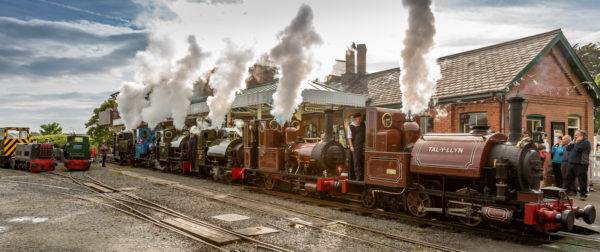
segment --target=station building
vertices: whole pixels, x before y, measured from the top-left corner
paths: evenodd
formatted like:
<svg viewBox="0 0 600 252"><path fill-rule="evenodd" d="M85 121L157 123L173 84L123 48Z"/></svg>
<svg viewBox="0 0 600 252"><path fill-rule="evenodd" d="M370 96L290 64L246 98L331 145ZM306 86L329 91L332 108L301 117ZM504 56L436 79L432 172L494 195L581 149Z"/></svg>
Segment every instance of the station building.
<svg viewBox="0 0 600 252"><path fill-rule="evenodd" d="M544 33L443 57L438 59L441 73L429 111L415 117L420 125L423 132L467 132L475 125L488 125L492 131L508 133L508 108L507 97L518 95L524 98L523 131L536 132L539 128L553 137L558 130L572 135L576 129L582 129L593 135L594 125L594 109L600 105L599 91L592 78L563 34L560 29ZM372 73L366 73L366 45L353 46L346 53L346 61L337 60L339 71L327 77L328 85L350 92L362 94L368 96L367 105L395 108L401 108L401 95L399 86L400 68L395 68Z"/></svg>

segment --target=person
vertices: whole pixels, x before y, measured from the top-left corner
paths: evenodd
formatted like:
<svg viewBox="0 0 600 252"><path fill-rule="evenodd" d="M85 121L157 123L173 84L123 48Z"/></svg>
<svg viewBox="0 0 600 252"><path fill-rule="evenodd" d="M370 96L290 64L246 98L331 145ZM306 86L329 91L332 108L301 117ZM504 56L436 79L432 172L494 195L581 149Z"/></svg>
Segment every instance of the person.
<svg viewBox="0 0 600 252"><path fill-rule="evenodd" d="M537 150L538 150L538 154L540 158L542 163L543 175L543 179L540 184L540 187L543 187L549 184L549 171L548 167L549 153L545 151L545 146L541 143L535 143L534 145Z"/></svg>
<svg viewBox="0 0 600 252"><path fill-rule="evenodd" d="M107 155L109 151L108 145L107 145L105 141L101 144L100 150L102 157L102 167L106 167L105 164Z"/></svg>
<svg viewBox="0 0 600 252"><path fill-rule="evenodd" d="M196 134L190 132L190 136L188 140L187 150L188 156L187 155L188 160L190 163L192 171L195 170L196 161L197 155L197 139L198 141ZM202 177L203 175L207 175L206 173L202 174L202 171L201 173Z"/></svg>
<svg viewBox="0 0 600 252"><path fill-rule="evenodd" d="M562 179L563 181L562 175L561 166L563 159L563 154L565 150L565 146L562 143L562 136L558 136L558 140L552 147L551 153L552 159L552 172L554 176L554 185L557 187L562 187Z"/></svg>
<svg viewBox="0 0 600 252"><path fill-rule="evenodd" d="M532 143L533 141L533 139L531 137L531 133L529 131L525 131L516 146L520 148L522 148L528 144Z"/></svg>
<svg viewBox="0 0 600 252"><path fill-rule="evenodd" d="M363 180L364 162L364 155L365 133L366 129L361 113L355 113L353 119L350 125L348 133L348 142L350 149L352 153L354 166L354 175L356 180L361 181Z"/></svg>
<svg viewBox="0 0 600 252"><path fill-rule="evenodd" d="M574 194L575 192L575 179L577 179L579 184L579 194L581 200L585 200L587 196L588 176L587 172L589 163L589 156L591 149L591 145L587 138L587 133L581 130L577 130L575 133L575 141L572 142L565 148L570 152L568 158L568 165L566 179L567 183L565 186L567 193Z"/></svg>
<svg viewBox="0 0 600 252"><path fill-rule="evenodd" d="M45 138L44 143L50 143L50 142L49 138Z"/></svg>
<svg viewBox="0 0 600 252"><path fill-rule="evenodd" d="M563 152L561 166L561 172L563 177L562 188L565 189L566 181L566 176L568 168L568 160L569 152L566 148L566 147L571 141L572 140L570 135L564 135L561 142L563 147Z"/></svg>
<svg viewBox="0 0 600 252"><path fill-rule="evenodd" d="M90 155L93 160L96 160L97 152L97 150L95 146L92 146L90 151Z"/></svg>
<svg viewBox="0 0 600 252"><path fill-rule="evenodd" d="M545 136L543 140L543 144L545 148L545 150L547 153L551 153L551 145L550 136L546 134L545 135Z"/></svg>

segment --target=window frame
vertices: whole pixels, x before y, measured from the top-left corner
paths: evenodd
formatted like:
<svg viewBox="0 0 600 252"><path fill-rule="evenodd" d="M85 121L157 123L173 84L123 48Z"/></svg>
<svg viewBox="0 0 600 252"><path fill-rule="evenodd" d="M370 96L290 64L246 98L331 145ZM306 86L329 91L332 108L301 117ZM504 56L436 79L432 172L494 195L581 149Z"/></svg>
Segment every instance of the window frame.
<svg viewBox="0 0 600 252"><path fill-rule="evenodd" d="M430 133L434 131L434 120L432 116L423 116L419 118L419 125L421 130L421 134L423 134Z"/></svg>
<svg viewBox="0 0 600 252"><path fill-rule="evenodd" d="M467 129L466 127L467 125L474 126L480 126L485 124L477 124L480 119L477 115L485 115L486 124L484 125L489 126L488 115L488 111L478 111L476 112L468 112L460 113L459 122L460 122L459 127L460 125L460 132L464 133L468 133L471 129L472 128ZM469 116L469 122L464 123L462 119L464 114L468 114ZM476 115L475 118L475 123L474 125L470 125L469 123L473 117L472 115Z"/></svg>

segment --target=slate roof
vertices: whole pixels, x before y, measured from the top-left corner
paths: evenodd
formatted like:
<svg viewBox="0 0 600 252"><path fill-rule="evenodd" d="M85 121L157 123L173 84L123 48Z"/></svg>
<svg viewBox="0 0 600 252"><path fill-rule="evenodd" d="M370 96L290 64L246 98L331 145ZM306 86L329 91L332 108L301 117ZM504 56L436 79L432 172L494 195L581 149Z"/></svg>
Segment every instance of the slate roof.
<svg viewBox="0 0 600 252"><path fill-rule="evenodd" d="M462 96L497 91L501 91L507 88L512 81L555 37L561 33L560 29L494 45L439 58L438 62L440 66L442 77L438 82L434 97L442 98Z"/></svg>
<svg viewBox="0 0 600 252"><path fill-rule="evenodd" d="M438 58L442 77L438 81L434 98L441 99L455 97L462 97L471 95L501 91L506 91L513 80L557 35L561 34L561 29L548 32L460 53ZM401 104L401 94L399 86L400 68L394 68L353 78L343 83L334 83L329 85L337 86L344 91L368 95L370 106L387 106Z"/></svg>
<svg viewBox="0 0 600 252"><path fill-rule="evenodd" d="M372 73L359 77L352 82L354 84L348 85L344 91L361 94L366 94L368 98L368 103L370 106L374 106L399 105L401 100L401 95L399 83L400 68L395 68Z"/></svg>

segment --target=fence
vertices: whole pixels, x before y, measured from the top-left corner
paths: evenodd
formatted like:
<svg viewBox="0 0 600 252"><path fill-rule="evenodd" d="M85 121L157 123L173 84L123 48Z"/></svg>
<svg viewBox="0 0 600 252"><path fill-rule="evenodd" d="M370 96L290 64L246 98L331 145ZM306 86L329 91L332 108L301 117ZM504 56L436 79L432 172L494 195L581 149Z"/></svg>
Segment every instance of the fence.
<svg viewBox="0 0 600 252"><path fill-rule="evenodd" d="M600 154L593 154L595 155L590 155L590 176L591 180L594 180L600 182Z"/></svg>

